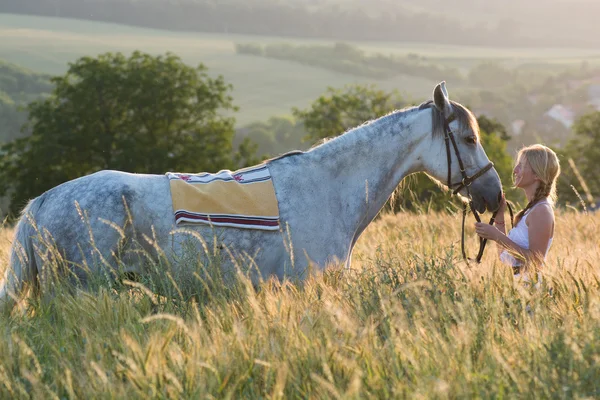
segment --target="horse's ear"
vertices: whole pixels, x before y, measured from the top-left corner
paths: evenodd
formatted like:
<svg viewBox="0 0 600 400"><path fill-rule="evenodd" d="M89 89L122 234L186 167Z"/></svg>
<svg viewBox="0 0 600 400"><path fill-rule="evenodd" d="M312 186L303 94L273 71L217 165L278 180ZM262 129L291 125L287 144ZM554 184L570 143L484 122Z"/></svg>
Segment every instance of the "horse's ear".
<svg viewBox="0 0 600 400"><path fill-rule="evenodd" d="M449 99L447 89L446 91L445 81L443 81L436 86L433 93L433 97L434 103L437 109L442 112L447 116L452 113L452 108Z"/></svg>

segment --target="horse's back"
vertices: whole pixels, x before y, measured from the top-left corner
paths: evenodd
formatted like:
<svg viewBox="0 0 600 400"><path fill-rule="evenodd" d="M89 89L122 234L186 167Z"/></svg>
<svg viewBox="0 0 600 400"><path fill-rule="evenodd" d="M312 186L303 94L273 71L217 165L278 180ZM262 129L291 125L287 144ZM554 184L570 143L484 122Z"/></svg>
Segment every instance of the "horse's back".
<svg viewBox="0 0 600 400"><path fill-rule="evenodd" d="M170 207L170 198L168 194L168 180L162 175L136 174L110 170L103 170L98 172L65 182L51 189L44 193L43 211L40 211L38 221L46 226L64 226L74 222L74 218L81 220L82 216L86 214L94 219L102 218L115 223L121 222L126 215L127 208L133 207L139 202L146 202L150 197L154 203L162 202L165 207Z"/></svg>

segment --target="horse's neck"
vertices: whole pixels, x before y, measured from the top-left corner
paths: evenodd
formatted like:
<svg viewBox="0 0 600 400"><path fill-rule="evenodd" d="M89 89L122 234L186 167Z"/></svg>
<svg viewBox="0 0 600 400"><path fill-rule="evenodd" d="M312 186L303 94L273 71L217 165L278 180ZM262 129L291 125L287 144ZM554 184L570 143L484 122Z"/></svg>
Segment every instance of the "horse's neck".
<svg viewBox="0 0 600 400"><path fill-rule="evenodd" d="M314 184L322 185L322 192L329 200L326 204L332 204L331 199L337 200L346 212L345 218L355 219L356 229L359 234L378 213L403 178L409 174L420 170L419 156L424 139L431 136L431 110L414 110L397 112L380 118L368 124L356 128L328 142L313 149L302 155L304 168L301 174L315 174Z"/></svg>

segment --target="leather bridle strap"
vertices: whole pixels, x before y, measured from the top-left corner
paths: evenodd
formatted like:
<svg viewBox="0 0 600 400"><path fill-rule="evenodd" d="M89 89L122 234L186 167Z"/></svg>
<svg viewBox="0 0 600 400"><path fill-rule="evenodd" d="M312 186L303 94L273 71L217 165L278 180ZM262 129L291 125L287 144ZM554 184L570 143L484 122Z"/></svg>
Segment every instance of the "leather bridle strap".
<svg viewBox="0 0 600 400"><path fill-rule="evenodd" d="M480 177L494 166L493 162L490 162L476 173L470 177L466 173L463 162L458 149L453 132L448 125L455 120L455 115L453 114L449 117L444 119L445 138L448 167L448 177L447 181L450 188L457 186L453 193L455 195L461 190L466 187L469 194L469 200L470 198L470 194L467 187L470 186L473 181ZM457 158L461 174L463 178L459 184L451 184L451 158L449 141L451 141Z"/></svg>
<svg viewBox="0 0 600 400"><path fill-rule="evenodd" d="M454 195L464 188L467 192L468 203L469 207L478 223L482 221L474 207L471 194L469 188L473 181L480 177L495 165L490 161L486 166L470 177L466 173L453 133L449 126L450 123L456 119L455 115L451 114L447 119L443 113L441 114L444 119L445 140L448 168L448 177L447 184L450 189L456 186L456 188L453 192ZM451 156L450 141L454 149L462 177L462 181L457 184L452 184L451 175L452 177L451 168L452 161ZM467 204L464 204L463 211L462 229L461 238L461 249L462 255L466 262L473 259L467 257L464 244L465 238L465 223L467 208ZM480 248L475 261L480 263L488 240L480 237ZM489 224L493 226L497 211L492 214Z"/></svg>
<svg viewBox="0 0 600 400"><path fill-rule="evenodd" d="M491 161L490 163L480 170L475 174L470 177L464 178L463 180L457 187L453 192L454 195L458 193L463 187L467 187L470 186L473 181L481 176L486 172L491 169L494 165Z"/></svg>

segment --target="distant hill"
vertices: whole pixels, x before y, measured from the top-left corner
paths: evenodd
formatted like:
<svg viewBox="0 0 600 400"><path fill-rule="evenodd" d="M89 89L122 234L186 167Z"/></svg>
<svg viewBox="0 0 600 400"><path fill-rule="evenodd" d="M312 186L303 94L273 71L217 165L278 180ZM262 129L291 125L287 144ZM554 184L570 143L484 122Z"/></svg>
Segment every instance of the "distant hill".
<svg viewBox="0 0 600 400"><path fill-rule="evenodd" d="M10 140L21 135L21 127L26 120L27 114L18 108L52 91L52 86L48 75L36 73L25 68L0 60L0 143Z"/></svg>
<svg viewBox="0 0 600 400"><path fill-rule="evenodd" d="M239 129L255 121L267 121L270 117L289 115L293 107L307 107L330 87L339 88L349 83L375 84L385 91L399 90L410 100L417 102L429 98L434 84L446 79L453 98L480 113L497 118L508 127L519 126L519 140L549 132L562 140L567 131L544 116L555 105L575 107L577 102L600 101L583 92L591 83L585 83L578 91L565 86L569 81L590 79L600 62L600 49L554 48L509 48L460 46L425 43L399 43L364 41L339 43L320 39L304 39L269 36L174 32L83 20L7 14L0 14L0 58L29 69L11 67L20 78L11 77L7 82L31 81L32 91L18 89L26 86L20 84L8 91L5 83L0 101L10 113L10 118L0 115L0 139L16 135L26 114L15 112L17 103L24 103L50 90L47 76L39 76L31 71L55 75L65 74L69 63L83 56L94 56L108 51L129 54L134 50L155 54L175 53L190 65L205 64L210 75L222 75L233 87L232 97L241 110L234 114ZM236 45L259 46L267 53L267 49L291 49L295 51L280 59L236 53ZM336 50L321 59L295 59L297 50L312 52ZM345 51L358 58L336 56L336 52ZM420 71L411 71L412 64L428 67ZM383 74L379 74L382 64L386 67ZM572 70L566 75L561 73L568 68Z"/></svg>
<svg viewBox="0 0 600 400"><path fill-rule="evenodd" d="M600 3L580 0L565 1L555 0L508 0L500 2L491 2L487 0L460 0L449 2L434 0L413 1L403 0L336 1L332 0L292 1L266 0L180 0L176 2L163 0L4 0L0 4L0 12L82 19L117 23L165 30L264 35L341 40L367 40L442 43L446 44L500 46L595 47L600 29L593 16L600 15Z"/></svg>
<svg viewBox="0 0 600 400"><path fill-rule="evenodd" d="M373 83L385 90L397 89L416 101L428 98L434 85L441 80L447 80L449 89L460 102L465 98L460 97L463 90L496 89L507 84L506 79L485 73L475 86L468 81L452 79L447 71L455 67L466 79L474 67L487 60L503 63L510 67L524 66L532 71L538 79L561 70L567 65L576 65L584 60L592 64L600 63L600 50L568 48L505 48L458 46L424 43L348 42L368 55L382 54L403 57L426 57L425 64L438 65L443 68L425 78L398 71L388 78L355 75L293 61L236 54L236 44L248 43L261 45L286 44L293 46L332 46L334 42L317 39L303 39L268 36L173 32L82 20L7 14L0 15L0 58L33 71L55 75L65 74L69 63L83 56L92 56L109 51L130 54L134 49L154 54L163 54L168 51L175 53L190 65L205 64L213 75L222 74L226 81L232 84L234 103L241 108L235 115L239 127L255 121L265 121L272 116L290 114L292 107L306 107L330 86L338 88L350 83ZM513 120L508 115L501 120L507 123ZM506 113L506 105L497 109ZM15 91L8 97L14 102Z"/></svg>
<svg viewBox="0 0 600 400"><path fill-rule="evenodd" d="M8 39L0 41L0 58L36 71L56 75L65 74L68 64L83 56L94 56L108 51L129 54L135 49L154 54L163 54L168 51L175 53L190 65L205 64L211 75L223 75L226 81L232 84L234 103L241 108L235 115L238 124L243 125L255 121L263 121L272 116L290 113L293 107L306 107L330 86L340 87L348 83L375 83L386 89L396 89L423 97L429 96L438 79L427 79L401 74L388 79L375 79L337 72L283 60L268 59L235 53L235 43L251 40L262 43L279 42L280 38L239 35L221 35L201 33L188 34L138 28L104 23L44 17L20 16L0 14L0 37Z"/></svg>

